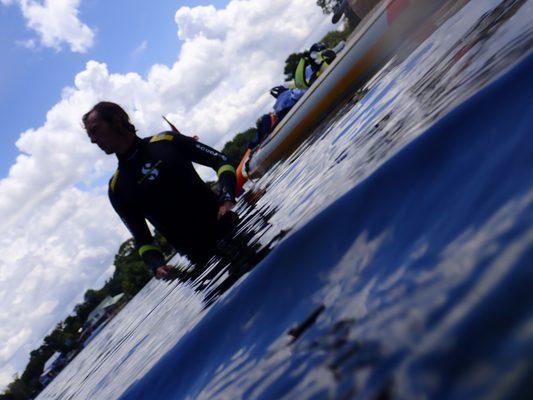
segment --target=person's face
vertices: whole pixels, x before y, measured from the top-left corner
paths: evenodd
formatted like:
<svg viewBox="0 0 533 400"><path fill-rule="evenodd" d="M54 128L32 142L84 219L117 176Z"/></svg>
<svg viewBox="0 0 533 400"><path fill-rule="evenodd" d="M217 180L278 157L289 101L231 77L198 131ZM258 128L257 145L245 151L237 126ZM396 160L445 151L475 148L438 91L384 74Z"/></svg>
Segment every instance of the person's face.
<svg viewBox="0 0 533 400"><path fill-rule="evenodd" d="M120 153L126 151L130 143L128 135L114 128L104 120L100 119L96 111L92 111L88 117L85 126L89 139L107 154Z"/></svg>

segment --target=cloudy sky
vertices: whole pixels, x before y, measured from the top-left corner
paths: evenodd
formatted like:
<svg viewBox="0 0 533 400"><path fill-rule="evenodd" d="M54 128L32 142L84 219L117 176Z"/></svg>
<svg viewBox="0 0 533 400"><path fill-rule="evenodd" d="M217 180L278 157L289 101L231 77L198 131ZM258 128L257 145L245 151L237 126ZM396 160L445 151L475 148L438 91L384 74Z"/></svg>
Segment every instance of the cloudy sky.
<svg viewBox="0 0 533 400"><path fill-rule="evenodd" d="M283 79L283 62L289 53L306 48L333 27L312 0L209 0L182 1L159 0L155 2L123 0L0 0L0 52L0 119L2 123L0 154L0 255L0 389L25 368L29 353L55 325L69 314L86 289L99 286L112 273L112 261L119 244L128 237L127 232L113 212L106 198L106 184L115 167L115 157L104 155L88 142L79 119L97 100L111 100L120 103L128 110L142 137L165 129L160 115L165 114L184 132L198 134L203 141L219 149L236 133L253 125L256 118L274 104L267 90Z"/></svg>

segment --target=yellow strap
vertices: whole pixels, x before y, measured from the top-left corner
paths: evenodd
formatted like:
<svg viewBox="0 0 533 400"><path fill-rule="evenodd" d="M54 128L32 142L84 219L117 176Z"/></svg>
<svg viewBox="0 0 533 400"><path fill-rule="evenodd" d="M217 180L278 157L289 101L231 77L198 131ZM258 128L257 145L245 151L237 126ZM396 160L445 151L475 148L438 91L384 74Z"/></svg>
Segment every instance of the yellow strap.
<svg viewBox="0 0 533 400"><path fill-rule="evenodd" d="M114 191L118 178L119 174L119 170L117 169L110 182L110 187L112 191Z"/></svg>
<svg viewBox="0 0 533 400"><path fill-rule="evenodd" d="M324 62L321 66L317 74L317 77L321 76L329 66L330 65L326 62Z"/></svg>
<svg viewBox="0 0 533 400"><path fill-rule="evenodd" d="M232 174L236 174L236 172L233 166L229 164L226 164L219 168L217 175L219 178L221 174L228 171L234 173Z"/></svg>
<svg viewBox="0 0 533 400"><path fill-rule="evenodd" d="M170 134L157 134L159 135L155 135L150 139L150 143L156 142L164 140L171 141L173 140L174 136Z"/></svg>
<svg viewBox="0 0 533 400"><path fill-rule="evenodd" d="M153 245L144 245L140 247L138 251L139 255L142 257L145 252L153 250L160 252L160 250L157 246Z"/></svg>
<svg viewBox="0 0 533 400"><path fill-rule="evenodd" d="M305 73L306 63L304 58L301 58L295 72L294 76L294 83L296 88L303 89L307 89L309 86L305 78Z"/></svg>

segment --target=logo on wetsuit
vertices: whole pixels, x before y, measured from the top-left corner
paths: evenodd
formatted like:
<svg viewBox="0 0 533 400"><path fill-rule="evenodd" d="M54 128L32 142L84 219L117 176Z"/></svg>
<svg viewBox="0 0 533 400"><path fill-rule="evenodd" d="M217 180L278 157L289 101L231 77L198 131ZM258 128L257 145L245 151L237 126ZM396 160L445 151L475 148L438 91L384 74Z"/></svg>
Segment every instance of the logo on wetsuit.
<svg viewBox="0 0 533 400"><path fill-rule="evenodd" d="M226 162L227 158L225 155L214 150L202 145L203 144L197 143L196 144L196 148L200 149L202 151L207 153L211 155L219 158Z"/></svg>
<svg viewBox="0 0 533 400"><path fill-rule="evenodd" d="M161 160L157 161L154 166L153 164L149 162L144 164L142 168L141 169L143 176L138 182L139 184L146 180L147 179L151 181L153 181L157 178L159 174L159 170L156 168L162 164Z"/></svg>

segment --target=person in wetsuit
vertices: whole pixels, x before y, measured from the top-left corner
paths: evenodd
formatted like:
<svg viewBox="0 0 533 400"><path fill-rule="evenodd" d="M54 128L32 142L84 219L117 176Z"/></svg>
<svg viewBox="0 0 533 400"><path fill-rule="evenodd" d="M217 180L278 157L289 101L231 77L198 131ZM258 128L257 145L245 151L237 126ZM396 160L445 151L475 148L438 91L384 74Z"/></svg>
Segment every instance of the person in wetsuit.
<svg viewBox="0 0 533 400"><path fill-rule="evenodd" d="M300 60L296 68L294 75L294 86L299 89L308 89L325 71L334 60L336 57L336 52L332 49L328 49L324 44L319 42L312 45L311 47Z"/></svg>
<svg viewBox="0 0 533 400"><path fill-rule="evenodd" d="M112 205L133 236L139 253L146 265L152 269L157 278L165 277L170 270L161 251L155 244L146 220L154 226L180 254L185 255L196 265L205 263L213 255L217 241L224 233L227 218L235 202L235 171L225 155L198 141L176 132L163 132L147 138L138 137L128 115L119 105L109 102L100 102L83 116L83 123L91 142L96 144L107 154L117 154L118 168L109 183L109 197ZM218 173L220 193L218 197L199 176L193 167L192 162L213 168Z"/></svg>

